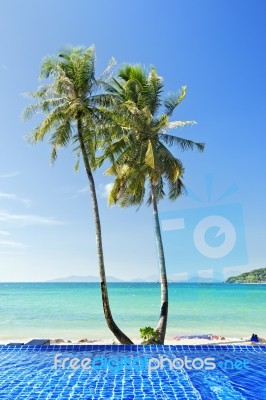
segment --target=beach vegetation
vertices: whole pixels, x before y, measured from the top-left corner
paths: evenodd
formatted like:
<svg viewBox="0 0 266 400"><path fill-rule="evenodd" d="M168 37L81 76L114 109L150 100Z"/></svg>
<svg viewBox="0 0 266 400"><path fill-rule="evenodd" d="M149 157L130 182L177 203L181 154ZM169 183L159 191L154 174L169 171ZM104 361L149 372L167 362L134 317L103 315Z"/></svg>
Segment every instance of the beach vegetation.
<svg viewBox="0 0 266 400"><path fill-rule="evenodd" d="M255 269L251 271L245 273L239 274L241 275L231 277L227 279L226 283L266 283L266 268L261 268L259 269Z"/></svg>
<svg viewBox="0 0 266 400"><path fill-rule="evenodd" d="M143 340L142 344L155 344L159 343L159 339L158 334L152 327L148 326L149 327L141 328L140 329L140 335Z"/></svg>

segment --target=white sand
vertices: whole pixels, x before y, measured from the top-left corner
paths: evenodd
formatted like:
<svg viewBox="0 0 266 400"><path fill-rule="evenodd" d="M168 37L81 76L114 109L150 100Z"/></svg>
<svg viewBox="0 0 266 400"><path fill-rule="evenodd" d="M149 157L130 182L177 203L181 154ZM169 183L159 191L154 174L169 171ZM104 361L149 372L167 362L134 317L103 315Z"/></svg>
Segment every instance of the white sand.
<svg viewBox="0 0 266 400"><path fill-rule="evenodd" d="M206 339L183 339L177 340L166 338L164 345L190 345L223 344L241 344L239 345L251 344L249 337L242 338L236 337L226 337L222 340L221 338L217 339L210 340ZM80 343L79 339L72 339L68 342L69 339L63 338L61 339L65 340L61 342L57 339L54 338L49 340L51 340L51 344L58 344L71 345L75 344L82 345L82 344L87 345L97 345L116 344L120 343L115 339L92 339L94 340L87 339L87 341L83 340ZM10 339L0 340L0 344L17 343L26 343L35 338L24 338L22 339ZM133 339L134 344L141 344L141 340L139 339Z"/></svg>

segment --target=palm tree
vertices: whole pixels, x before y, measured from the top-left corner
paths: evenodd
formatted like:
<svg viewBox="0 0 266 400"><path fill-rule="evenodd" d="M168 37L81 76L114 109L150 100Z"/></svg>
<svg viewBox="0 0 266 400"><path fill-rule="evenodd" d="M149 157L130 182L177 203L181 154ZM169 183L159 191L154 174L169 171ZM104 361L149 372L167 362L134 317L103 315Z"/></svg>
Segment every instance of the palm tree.
<svg viewBox="0 0 266 400"><path fill-rule="evenodd" d="M87 49L79 48L64 49L58 56L45 58L42 64L40 78L50 79L48 84L42 86L36 91L29 94L36 102L26 108L23 115L26 119L41 111L46 117L32 132L30 139L34 144L43 140L45 136L49 135L52 148L51 159L55 162L58 148L66 146L70 143L74 145L78 155L82 155L88 179L93 209L96 234L96 238L102 301L105 318L110 329L118 340L125 345L133 343L118 327L114 322L110 308L106 280L100 219L93 172L96 167L95 160L95 154L102 124L103 115L99 111L99 105L109 104L112 96L105 94L99 90L100 81L95 79L95 52L93 46ZM111 63L106 71L110 69Z"/></svg>
<svg viewBox="0 0 266 400"><path fill-rule="evenodd" d="M161 304L159 321L156 330L159 342L163 344L165 338L168 313L168 290L166 266L158 212L158 202L165 197L165 185L168 185L168 198L173 201L185 191L182 180L184 169L182 163L169 150L168 146L177 145L181 150L196 149L203 151L205 145L168 134L167 130L195 124L195 121L181 121L169 122L172 113L184 98L186 94L186 87L182 87L181 94L170 94L162 99L163 82L153 66L148 74L144 68L138 65L127 65L119 71L117 79L113 78L106 86L106 90L116 98L115 107L104 111L108 116L119 128L113 130L108 142L106 142L103 156L98 159L100 164L108 157L113 165L105 172L116 177L108 200L110 205L117 203L123 207L135 205L140 206L143 202L148 188L148 205L152 205L159 261L161 288ZM161 106L164 106L164 111L160 114Z"/></svg>

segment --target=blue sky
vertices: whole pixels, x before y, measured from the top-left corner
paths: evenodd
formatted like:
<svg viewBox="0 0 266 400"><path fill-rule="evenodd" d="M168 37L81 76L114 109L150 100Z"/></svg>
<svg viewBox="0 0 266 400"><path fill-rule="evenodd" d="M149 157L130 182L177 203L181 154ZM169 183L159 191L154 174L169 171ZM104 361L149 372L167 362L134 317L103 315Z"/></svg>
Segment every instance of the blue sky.
<svg viewBox="0 0 266 400"><path fill-rule="evenodd" d="M29 103L21 94L36 89L39 84L38 77L41 60L47 55L53 55L64 45L96 45L98 74L102 72L112 55L118 63L129 62L155 66L159 74L164 77L166 90L175 91L187 84L187 97L174 113L174 120L196 120L198 125L179 130L178 135L207 143L203 155L195 152L179 154L186 168L184 183L198 196L200 201L185 197L172 204L166 200L160 204L161 212L209 207L213 204L239 203L242 207L247 244L248 262L243 266L235 265L242 270L265 266L265 229L266 223L265 200L265 93L266 85L265 70L266 4L264 0L249 1L243 0L216 2L209 0L170 0L165 2L136 0L130 3L121 0L67 1L2 0L0 4L0 66L1 97L0 119L1 123L0 146L0 281L36 281L74 274L81 275L98 275L93 219L86 179L82 166L78 174L74 173L75 159L71 148L62 150L55 165L51 167L49 160L49 146L46 142L36 146L27 145L23 137L35 126L37 119L25 124L21 118L22 109ZM151 209L144 206L137 212L133 209L108 208L106 204L106 186L112 182L100 170L95 175L102 221L106 268L107 274L126 279L155 274L158 270ZM217 199L235 183L237 190L217 203ZM213 186L208 200L206 181L210 175L213 179ZM185 263L179 259L176 271L183 272Z"/></svg>

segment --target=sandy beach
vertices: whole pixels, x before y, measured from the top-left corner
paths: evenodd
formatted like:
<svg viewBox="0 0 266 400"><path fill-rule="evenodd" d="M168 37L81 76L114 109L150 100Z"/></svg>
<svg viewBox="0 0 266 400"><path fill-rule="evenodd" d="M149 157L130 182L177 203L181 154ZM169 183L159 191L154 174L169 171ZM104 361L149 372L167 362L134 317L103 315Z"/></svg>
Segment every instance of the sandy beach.
<svg viewBox="0 0 266 400"><path fill-rule="evenodd" d="M261 338L259 343L255 343L250 341L250 337L227 337L221 338L216 339L202 339L194 338L192 339L184 338L176 340L174 339L166 339L164 345L218 345L236 344L243 345L251 345L266 344L265 340ZM52 338L51 338L50 339L50 344L55 345L106 345L110 345L112 344L117 345L121 344L115 339L89 339L85 338L81 339ZM25 344L34 339L45 339L43 338L35 338L27 337L29 338L17 339L10 339L0 340L0 344L5 345L12 343L21 343ZM141 339L137 338L133 339L133 343L137 345L141 345Z"/></svg>

